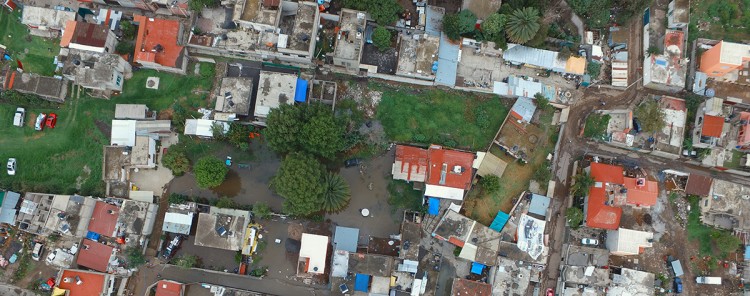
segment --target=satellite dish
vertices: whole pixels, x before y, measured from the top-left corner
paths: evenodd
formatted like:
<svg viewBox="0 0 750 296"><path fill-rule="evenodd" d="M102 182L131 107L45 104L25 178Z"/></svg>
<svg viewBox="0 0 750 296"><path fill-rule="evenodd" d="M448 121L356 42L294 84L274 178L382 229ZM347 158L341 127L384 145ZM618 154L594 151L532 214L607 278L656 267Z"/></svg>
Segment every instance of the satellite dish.
<svg viewBox="0 0 750 296"><path fill-rule="evenodd" d="M369 213L369 209L365 209L367 208L361 210L361 212L362 216L366 217L369 216L370 212Z"/></svg>

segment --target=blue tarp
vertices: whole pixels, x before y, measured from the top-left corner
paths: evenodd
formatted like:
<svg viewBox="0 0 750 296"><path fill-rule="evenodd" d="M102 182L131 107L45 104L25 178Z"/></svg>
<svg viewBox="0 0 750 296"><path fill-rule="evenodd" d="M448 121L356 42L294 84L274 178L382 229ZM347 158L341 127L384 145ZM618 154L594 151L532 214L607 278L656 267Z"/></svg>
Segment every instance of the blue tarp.
<svg viewBox="0 0 750 296"><path fill-rule="evenodd" d="M88 231L86 238L91 240L94 241L98 241L98 240L100 236L99 234L91 231Z"/></svg>
<svg viewBox="0 0 750 296"><path fill-rule="evenodd" d="M428 214L431 215L438 215L439 213L439 199L432 197L431 196L428 200Z"/></svg>
<svg viewBox="0 0 750 296"><path fill-rule="evenodd" d="M745 255L744 259L746 260L750 260L750 245L749 245L745 247Z"/></svg>
<svg viewBox="0 0 750 296"><path fill-rule="evenodd" d="M499 211L490 226L490 229L500 232L504 227L509 219L509 215L503 212Z"/></svg>
<svg viewBox="0 0 750 296"><path fill-rule="evenodd" d="M305 102L306 100L308 84L308 81L300 78L297 79L296 87L295 98L294 97L295 102Z"/></svg>
<svg viewBox="0 0 750 296"><path fill-rule="evenodd" d="M471 273L476 274L482 274L483 268L484 270L485 265L481 264L482 263L473 262L471 268Z"/></svg>
<svg viewBox="0 0 750 296"><path fill-rule="evenodd" d="M370 275L362 274L357 273L355 279L354 291L361 291L366 293L369 292Z"/></svg>

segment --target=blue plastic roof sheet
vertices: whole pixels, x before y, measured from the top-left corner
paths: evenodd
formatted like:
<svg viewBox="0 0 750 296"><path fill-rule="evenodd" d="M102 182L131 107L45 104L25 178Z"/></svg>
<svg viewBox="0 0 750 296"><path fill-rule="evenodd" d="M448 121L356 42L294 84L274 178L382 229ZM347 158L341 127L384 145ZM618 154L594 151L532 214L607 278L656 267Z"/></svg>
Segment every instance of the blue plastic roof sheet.
<svg viewBox="0 0 750 296"><path fill-rule="evenodd" d="M500 232L504 227L509 219L509 215L508 214L501 211L499 211L490 226L490 229Z"/></svg>
<svg viewBox="0 0 750 296"><path fill-rule="evenodd" d="M473 262L471 268L471 273L476 274L482 274L483 268L484 270L485 265L481 264L482 263Z"/></svg>
<svg viewBox="0 0 750 296"><path fill-rule="evenodd" d="M369 292L370 275L356 273L354 289L356 291L367 292L365 293Z"/></svg>
<svg viewBox="0 0 750 296"><path fill-rule="evenodd" d="M307 95L308 81L300 78L298 78L296 83L295 102L305 102L306 100Z"/></svg>
<svg viewBox="0 0 750 296"><path fill-rule="evenodd" d="M435 216L439 214L439 199L432 197L431 196L428 200L428 214L431 215L435 215Z"/></svg>

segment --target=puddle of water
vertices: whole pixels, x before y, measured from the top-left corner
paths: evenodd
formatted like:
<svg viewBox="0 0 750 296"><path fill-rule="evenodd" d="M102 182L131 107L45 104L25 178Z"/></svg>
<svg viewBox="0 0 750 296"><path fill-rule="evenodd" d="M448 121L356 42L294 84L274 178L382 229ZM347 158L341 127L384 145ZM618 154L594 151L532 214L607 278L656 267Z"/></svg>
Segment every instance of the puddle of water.
<svg viewBox="0 0 750 296"><path fill-rule="evenodd" d="M230 169L223 183L219 186L210 190L220 197L222 196L233 197L238 195L241 189L241 180L239 174L234 170Z"/></svg>

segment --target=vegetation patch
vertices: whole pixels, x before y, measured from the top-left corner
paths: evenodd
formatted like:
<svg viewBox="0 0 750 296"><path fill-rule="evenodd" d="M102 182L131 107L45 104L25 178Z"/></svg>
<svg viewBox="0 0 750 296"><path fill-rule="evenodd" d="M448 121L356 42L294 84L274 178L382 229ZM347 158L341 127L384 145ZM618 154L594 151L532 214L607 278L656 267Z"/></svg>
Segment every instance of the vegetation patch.
<svg viewBox="0 0 750 296"><path fill-rule="evenodd" d="M584 130L584 136L588 138L603 140L606 136L607 127L610 119L611 119L610 115L606 114L602 115L603 114L592 113L587 117Z"/></svg>

